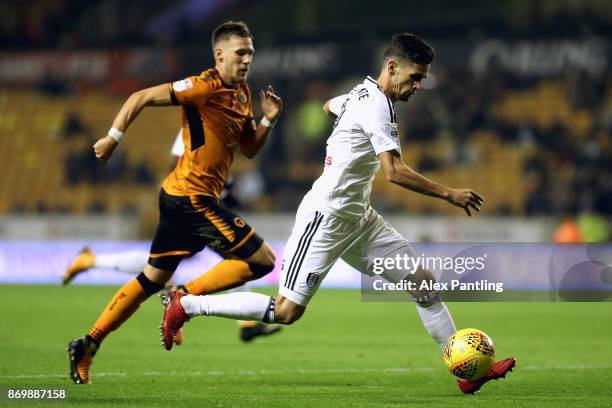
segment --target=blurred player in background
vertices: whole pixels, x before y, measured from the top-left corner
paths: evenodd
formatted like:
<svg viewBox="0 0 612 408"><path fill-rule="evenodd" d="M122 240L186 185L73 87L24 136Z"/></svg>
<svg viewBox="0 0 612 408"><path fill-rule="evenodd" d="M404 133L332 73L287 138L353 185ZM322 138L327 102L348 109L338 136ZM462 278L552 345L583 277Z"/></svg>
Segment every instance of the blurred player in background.
<svg viewBox="0 0 612 408"><path fill-rule="evenodd" d="M265 275L274 269L275 255L271 247L239 216L220 205L218 201L237 147L248 158L253 158L263 146L282 109L282 102L271 86L259 93L260 105L264 116L258 126L253 118L251 94L246 81L254 51L252 36L245 23L229 21L214 29L211 40L216 66L205 71L200 75L138 91L130 96L118 113L107 136L97 141L94 146L96 157L103 161L108 160L131 123L144 107L181 105L183 113L183 140L185 151L174 170L164 181L160 193L160 219L157 231L152 243L148 263L138 276L119 289L87 334L70 342L68 346L71 379L77 384L90 383L89 370L94 356L105 337L130 317L144 300L163 289L182 259L200 251L207 246L232 258L223 260L203 275L185 284L185 292L194 294L213 293L233 288Z"/></svg>
<svg viewBox="0 0 612 408"><path fill-rule="evenodd" d="M283 254L283 264L277 298L255 293L236 293L213 296L192 296L179 292L169 292L162 327L166 349L172 348L172 337L189 317L204 315L290 324L302 317L310 300L333 265L341 258L355 269L372 276L375 259L417 258L410 243L371 206L369 197L375 175L382 164L387 180L406 189L445 200L451 204L463 208L468 216L473 211L479 211L484 201L480 195L472 190L451 188L432 181L411 169L403 162L393 103L407 100L421 88L421 82L427 75L435 53L431 47L414 34L394 35L386 50L380 75L376 80L368 76L349 93L326 102L323 110L336 119L333 131L328 140L324 171L304 198L296 214L296 222ZM397 265L382 271L381 277L391 282L412 281L417 289L409 291L426 330L442 349L456 330L452 317L437 290L419 288L422 281L434 282L433 274L425 270L410 271ZM513 357L495 363L483 378L475 381L457 379L460 390L465 393L473 393L489 380L503 377L516 364Z"/></svg>
<svg viewBox="0 0 612 408"><path fill-rule="evenodd" d="M130 274L138 275L146 266L149 256L149 251L135 250L97 254L88 246L85 246L70 264L63 276L63 285L69 284L77 275L95 268L106 268L113 269ZM248 342L257 337L273 334L280 330L280 326L251 321L239 321L239 336L242 341ZM232 193L233 183L233 178L230 174L227 178L219 200L224 207L235 211L239 203ZM182 136L182 129L180 129L171 150L171 154L173 159L171 168L175 167L179 158L184 154L184 146ZM248 283L230 290L234 291L250 291ZM175 344L180 345L182 341L182 331L175 336ZM168 287L176 286L171 279L167 283Z"/></svg>

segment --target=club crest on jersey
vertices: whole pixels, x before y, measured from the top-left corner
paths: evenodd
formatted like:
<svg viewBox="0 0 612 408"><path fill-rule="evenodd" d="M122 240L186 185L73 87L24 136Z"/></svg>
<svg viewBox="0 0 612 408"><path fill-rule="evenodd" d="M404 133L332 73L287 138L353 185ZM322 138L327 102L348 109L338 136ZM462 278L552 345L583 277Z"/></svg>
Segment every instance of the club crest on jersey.
<svg viewBox="0 0 612 408"><path fill-rule="evenodd" d="M307 281L306 282L308 287L311 288L315 287L316 283L317 284L319 277L319 275L315 273L309 273L307 277Z"/></svg>
<svg viewBox="0 0 612 408"><path fill-rule="evenodd" d="M325 159L325 165L329 166L333 164L332 163L333 161L331 156L326 156Z"/></svg>
<svg viewBox="0 0 612 408"><path fill-rule="evenodd" d="M247 102L247 98L246 94L242 91L241 90L238 96L239 101L243 104Z"/></svg>
<svg viewBox="0 0 612 408"><path fill-rule="evenodd" d="M239 217L235 217L234 219L234 223L237 227L241 228L245 226L246 224L244 220L243 220Z"/></svg>
<svg viewBox="0 0 612 408"><path fill-rule="evenodd" d="M191 79L188 78L183 80L177 81L173 83L172 87L175 92L180 92L188 90L193 88L193 84L191 80Z"/></svg>

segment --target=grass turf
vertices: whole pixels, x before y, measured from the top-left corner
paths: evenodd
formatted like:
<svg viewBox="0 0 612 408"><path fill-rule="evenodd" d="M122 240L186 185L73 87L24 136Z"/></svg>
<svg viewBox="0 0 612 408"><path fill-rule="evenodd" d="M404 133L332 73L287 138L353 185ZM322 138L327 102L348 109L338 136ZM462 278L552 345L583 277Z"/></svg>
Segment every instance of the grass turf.
<svg viewBox="0 0 612 408"><path fill-rule="evenodd" d="M444 407L463 406L485 407L612 406L612 303L449 303L458 327L476 327L484 330L495 340L497 357L516 356L518 366L506 379L490 383L474 396L462 395L443 364L440 351L424 330L413 305L402 303L362 303L357 290L320 290L303 319L274 336L245 344L239 342L236 322L217 318L196 318L186 327L184 344L168 353L161 348L157 329L162 313L157 297L147 301L131 319L105 341L92 366L92 386L75 386L66 376L68 361L64 349L69 340L86 332L116 288L106 287L3 286L1 302L3 314L0 330L0 385L7 387L52 387L68 389L69 401L43 404L70 406L179 406L184 407L289 406L307 407L406 406ZM21 402L14 405L22 407L30 404Z"/></svg>

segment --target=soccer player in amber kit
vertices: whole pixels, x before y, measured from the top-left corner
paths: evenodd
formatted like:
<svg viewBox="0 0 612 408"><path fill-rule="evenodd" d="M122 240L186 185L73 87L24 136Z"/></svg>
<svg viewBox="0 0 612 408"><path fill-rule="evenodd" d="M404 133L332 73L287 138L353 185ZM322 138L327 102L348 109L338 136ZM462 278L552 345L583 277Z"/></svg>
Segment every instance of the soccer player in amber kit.
<svg viewBox="0 0 612 408"><path fill-rule="evenodd" d="M77 276L96 268L111 268L129 274L138 275L144 269L148 262L149 250L138 250L122 251L97 254L88 246L84 246L68 266L62 278L62 284L67 285ZM280 331L281 327L277 325L268 325L260 322L246 321L238 321L240 339L245 342L249 342L258 337L271 335ZM224 187L221 193L219 203L225 208L233 211L239 205L238 200L232 195L233 179L230 175L226 180ZM183 133L181 127L176 137L171 150L172 160L171 168L175 167L180 158L184 153ZM231 290L236 291L247 291L251 289L246 283ZM182 331L175 336L175 344L180 345L183 340ZM174 281L170 280L166 283L166 289L175 286Z"/></svg>
<svg viewBox="0 0 612 408"><path fill-rule="evenodd" d="M183 113L183 141L185 149L174 170L163 182L159 200L160 214L159 225L151 246L148 264L138 276L119 289L86 335L70 342L68 346L71 379L78 384L90 382L89 370L94 356L105 337L131 316L143 301L163 288L183 258L201 250L206 246L226 254L230 259L223 260L203 275L184 285L187 293L194 294L213 293L232 288L261 277L273 270L275 259L274 251L241 217L219 205L218 201L236 149L248 158L253 158L263 146L282 109L282 102L271 86L258 93L263 117L258 125L253 118L251 94L246 81L254 51L252 36L245 23L229 21L214 30L211 41L216 65L201 74L168 84L163 84L139 91L130 96L118 113L107 136L97 141L94 146L96 157L104 162L111 156L123 134L142 109L148 106L162 106L181 105Z"/></svg>

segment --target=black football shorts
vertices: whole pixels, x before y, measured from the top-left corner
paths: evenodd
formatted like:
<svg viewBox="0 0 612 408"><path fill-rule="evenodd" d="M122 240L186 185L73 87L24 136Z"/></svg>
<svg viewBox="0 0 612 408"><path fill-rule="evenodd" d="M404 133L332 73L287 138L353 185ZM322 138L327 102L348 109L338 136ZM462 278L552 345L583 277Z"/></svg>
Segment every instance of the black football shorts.
<svg viewBox="0 0 612 408"><path fill-rule="evenodd" d="M230 254L242 259L248 258L261 247L263 240L241 217L220 205L212 196L175 196L167 194L162 187L159 198L160 221L151 246L149 261L150 265L163 270L174 272L182 259L202 250L207 246L216 251Z"/></svg>

